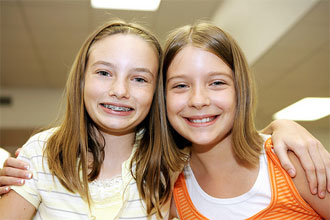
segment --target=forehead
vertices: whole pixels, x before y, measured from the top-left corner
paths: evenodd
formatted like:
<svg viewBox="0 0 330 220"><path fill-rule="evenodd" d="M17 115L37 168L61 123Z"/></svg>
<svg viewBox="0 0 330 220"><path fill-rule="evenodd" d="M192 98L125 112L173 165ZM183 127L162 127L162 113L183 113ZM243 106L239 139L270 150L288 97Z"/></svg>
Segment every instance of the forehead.
<svg viewBox="0 0 330 220"><path fill-rule="evenodd" d="M190 45L188 45L183 48L176 54L169 67L168 73L176 72L174 73L193 72L197 71L201 72L216 72L221 71L231 72L231 68L218 56L208 50Z"/></svg>
<svg viewBox="0 0 330 220"><path fill-rule="evenodd" d="M89 65L93 63L98 61L102 61L109 62L122 67L141 68L148 68L152 72L156 74L158 69L159 58L156 50L153 45L142 38L134 34L115 34L106 37L94 43L90 49L88 61Z"/></svg>
<svg viewBox="0 0 330 220"><path fill-rule="evenodd" d="M131 50L131 53L140 52L151 53L149 52L153 53L153 55L157 56L157 52L156 49L153 44L149 42L143 38L135 34L124 33L117 33L119 34L115 34L107 36L95 42L91 47L89 52L90 54L94 52L95 51L107 51L111 52L113 50L119 51L124 49Z"/></svg>

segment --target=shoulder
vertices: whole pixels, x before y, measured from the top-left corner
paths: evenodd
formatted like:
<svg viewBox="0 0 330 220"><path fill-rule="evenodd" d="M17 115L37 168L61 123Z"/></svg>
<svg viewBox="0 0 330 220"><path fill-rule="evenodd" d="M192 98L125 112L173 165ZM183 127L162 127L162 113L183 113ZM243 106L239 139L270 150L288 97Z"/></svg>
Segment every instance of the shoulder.
<svg viewBox="0 0 330 220"><path fill-rule="evenodd" d="M53 128L46 130L33 135L33 136L30 137L27 142L23 145L22 150L23 151L38 150L42 150L47 142L47 141L52 134L58 129L56 128Z"/></svg>
<svg viewBox="0 0 330 220"><path fill-rule="evenodd" d="M296 176L292 179L298 191L301 196L318 214L327 219L330 219L329 207L330 201L330 195L327 191L326 193L326 198L322 199L319 198L318 195L313 195L310 191L308 182L305 173L305 171L301 165L301 164L298 158L293 152L289 151L288 153L289 157L296 169Z"/></svg>
<svg viewBox="0 0 330 220"><path fill-rule="evenodd" d="M58 128L53 128L46 130L33 135L29 138L25 145L26 145L36 142L46 142L49 138Z"/></svg>
<svg viewBox="0 0 330 220"><path fill-rule="evenodd" d="M28 162L31 166L33 163L41 163L40 157L41 158L43 158L43 154L47 141L52 134L56 131L56 128L52 128L38 133L30 137L27 142L23 145L19 155L18 159Z"/></svg>

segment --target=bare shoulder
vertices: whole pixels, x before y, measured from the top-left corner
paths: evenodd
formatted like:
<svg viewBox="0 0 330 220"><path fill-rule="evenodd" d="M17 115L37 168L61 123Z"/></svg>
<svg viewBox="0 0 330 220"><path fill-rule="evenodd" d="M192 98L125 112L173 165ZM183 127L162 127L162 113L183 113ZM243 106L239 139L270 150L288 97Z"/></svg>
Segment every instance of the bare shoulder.
<svg viewBox="0 0 330 220"><path fill-rule="evenodd" d="M12 189L9 193L3 195L0 199L0 212L3 219L31 219L34 215L36 210L34 206L29 202Z"/></svg>
<svg viewBox="0 0 330 220"><path fill-rule="evenodd" d="M293 179L293 181L302 198L320 215L324 218L326 219L330 219L330 213L329 209L330 199L330 195L327 191L324 199L320 199L317 195L313 195L310 191L307 179L304 171L298 158L294 153L290 151L289 153L289 157L296 169L296 175Z"/></svg>

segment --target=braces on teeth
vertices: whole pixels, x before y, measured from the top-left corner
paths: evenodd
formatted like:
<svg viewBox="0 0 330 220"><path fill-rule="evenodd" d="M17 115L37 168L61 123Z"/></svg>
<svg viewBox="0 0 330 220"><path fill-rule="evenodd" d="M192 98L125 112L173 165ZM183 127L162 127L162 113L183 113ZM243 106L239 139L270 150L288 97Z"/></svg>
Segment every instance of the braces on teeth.
<svg viewBox="0 0 330 220"><path fill-rule="evenodd" d="M132 108L122 107L110 105L104 105L105 107L111 109L115 111L130 111L131 109Z"/></svg>

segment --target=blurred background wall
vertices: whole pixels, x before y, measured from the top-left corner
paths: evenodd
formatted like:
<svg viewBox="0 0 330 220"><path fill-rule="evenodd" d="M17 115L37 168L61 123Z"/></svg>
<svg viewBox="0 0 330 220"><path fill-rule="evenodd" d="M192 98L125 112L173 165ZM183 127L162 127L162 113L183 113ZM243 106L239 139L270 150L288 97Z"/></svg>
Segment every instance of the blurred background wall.
<svg viewBox="0 0 330 220"><path fill-rule="evenodd" d="M80 46L89 33L106 20L117 18L141 23L153 31L163 43L167 32L176 27L193 23L198 19L209 20L231 33L242 48L246 55L257 82L258 94L257 127L261 129L271 121L274 113L304 97L329 97L329 0L162 0L159 9L153 12L92 9L88 0L0 0L0 98L0 146L12 153L25 142L36 129L47 126L60 114L60 102L63 90L70 67ZM308 122L298 122L310 131L329 151L329 116L319 120Z"/></svg>

